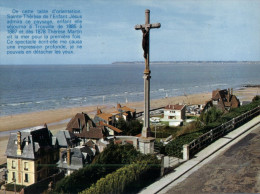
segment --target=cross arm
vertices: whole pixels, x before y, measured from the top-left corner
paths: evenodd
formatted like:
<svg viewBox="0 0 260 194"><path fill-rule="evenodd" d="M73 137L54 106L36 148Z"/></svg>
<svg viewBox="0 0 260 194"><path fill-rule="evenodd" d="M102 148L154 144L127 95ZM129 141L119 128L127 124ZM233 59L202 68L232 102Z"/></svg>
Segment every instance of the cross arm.
<svg viewBox="0 0 260 194"><path fill-rule="evenodd" d="M159 23L155 23L153 24L147 24L135 25L135 29L137 30L144 29L149 28L147 29L154 28L160 28L161 26L161 24Z"/></svg>

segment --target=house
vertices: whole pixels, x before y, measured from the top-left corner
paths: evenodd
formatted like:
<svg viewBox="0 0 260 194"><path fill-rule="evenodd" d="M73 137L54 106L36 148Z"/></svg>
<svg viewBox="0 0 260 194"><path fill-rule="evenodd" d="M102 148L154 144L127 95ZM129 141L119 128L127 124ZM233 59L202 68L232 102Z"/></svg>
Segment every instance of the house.
<svg viewBox="0 0 260 194"><path fill-rule="evenodd" d="M116 110L113 111L109 113L104 113L100 110L102 109L97 109L97 113L94 118L94 122L97 123L98 123L101 121L105 123L110 125L115 126L116 121L118 121L121 116L125 121L130 121L128 120L135 119L136 117L136 110L130 108L126 106L122 106L118 102Z"/></svg>
<svg viewBox="0 0 260 194"><path fill-rule="evenodd" d="M126 106L120 106L122 105L118 103L117 106L117 111L122 114L122 115L125 120L129 120L137 118L136 117L136 110L133 109Z"/></svg>
<svg viewBox="0 0 260 194"><path fill-rule="evenodd" d="M185 118L186 106L187 105L181 105L178 104L174 105L167 105L164 109L164 116L161 120L161 121L165 121L169 122L169 125L172 126L177 126L182 125Z"/></svg>
<svg viewBox="0 0 260 194"><path fill-rule="evenodd" d="M27 186L35 183L49 176L54 173L50 166L58 161L59 154L57 141L56 138L52 136L52 133L48 130L47 125L22 130L15 133L11 133L9 139L7 146L6 152L7 160L7 168L8 172L7 177L7 183L11 183L15 182L16 184L23 185Z"/></svg>
<svg viewBox="0 0 260 194"><path fill-rule="evenodd" d="M69 175L76 170L80 169L81 168L85 166L83 165L89 164L91 163L95 155L95 151L94 153L93 150L87 146L78 146L73 148L69 148L60 151L60 159L57 166L60 170L65 172L65 175Z"/></svg>
<svg viewBox="0 0 260 194"><path fill-rule="evenodd" d="M77 137L81 139L82 141L81 143L83 144L88 141L86 140L91 140L96 141L108 135L108 131L106 130L104 126L99 125L98 127L87 114L82 112L83 113L77 113L70 121L67 126L66 130L67 130L72 133Z"/></svg>
<svg viewBox="0 0 260 194"><path fill-rule="evenodd" d="M116 121L116 115L118 114L104 113L100 110L102 109L97 109L97 112L94 118L94 123L104 122L105 123L109 125L110 125L114 126Z"/></svg>
<svg viewBox="0 0 260 194"><path fill-rule="evenodd" d="M236 108L240 106L240 102L234 94L233 96L233 89L231 88L232 89L216 90L212 91L212 98L210 101L206 102L206 104L203 110L203 112L207 111L207 110L213 106L214 106L219 109L223 111L228 111L232 108Z"/></svg>

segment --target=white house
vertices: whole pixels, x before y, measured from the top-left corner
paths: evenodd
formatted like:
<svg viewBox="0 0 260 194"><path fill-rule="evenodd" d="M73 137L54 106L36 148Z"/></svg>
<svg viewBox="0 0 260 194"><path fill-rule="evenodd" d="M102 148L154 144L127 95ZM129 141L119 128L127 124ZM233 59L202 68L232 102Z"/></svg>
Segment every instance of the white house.
<svg viewBox="0 0 260 194"><path fill-rule="evenodd" d="M164 109L164 116L161 120L161 121L165 121L169 122L169 125L172 126L177 126L182 125L185 118L186 107L185 105L181 105L178 104L174 105L167 105Z"/></svg>

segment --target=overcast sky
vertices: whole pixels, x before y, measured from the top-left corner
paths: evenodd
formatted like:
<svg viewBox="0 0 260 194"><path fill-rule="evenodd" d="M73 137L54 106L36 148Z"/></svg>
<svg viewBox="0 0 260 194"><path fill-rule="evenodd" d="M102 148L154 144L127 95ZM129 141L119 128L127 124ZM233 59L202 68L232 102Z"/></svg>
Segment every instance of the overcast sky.
<svg viewBox="0 0 260 194"><path fill-rule="evenodd" d="M168 0L88 0L44 0L0 0L0 64L109 64L115 61L143 61L143 51L141 46L142 36L141 32L134 29L135 24L144 24L144 13L145 9L151 9L151 14L150 19L151 23L161 22L161 28L151 30L150 37L150 51L151 61L235 61L260 61L260 0ZM83 15L83 32L82 39L84 48L76 54L72 55L6 55L6 14L10 13L13 8L20 10L25 9L80 9Z"/></svg>

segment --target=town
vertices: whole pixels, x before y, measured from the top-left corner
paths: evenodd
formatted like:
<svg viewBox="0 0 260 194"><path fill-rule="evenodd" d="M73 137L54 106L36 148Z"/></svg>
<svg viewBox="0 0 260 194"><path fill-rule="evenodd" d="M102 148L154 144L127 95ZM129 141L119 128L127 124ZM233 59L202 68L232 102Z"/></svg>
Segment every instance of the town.
<svg viewBox="0 0 260 194"><path fill-rule="evenodd" d="M71 192L71 188L66 190L59 185L68 177L72 176L72 174L82 170L88 166L92 166L99 159L101 155L109 151L113 145L121 146L125 146L152 157L153 162L157 160L158 166L156 169L156 178L162 176L175 166L188 159L187 152L180 153L176 153L177 149L172 147L176 139L180 138L184 134L189 134L187 128L191 127L194 132L199 121L208 124L210 122L205 120L205 115L211 116L215 114L215 120L222 115L228 114L232 110L252 104L253 102L244 101L240 102L238 98L234 95L232 89L212 90L212 98L203 104L170 104L150 111L151 133L152 141L147 140L143 141L141 132L144 120L144 116L143 112L138 112L130 107L124 106L118 103L112 112L104 112L98 107L95 115L92 119L86 112L77 113L68 123L66 129L58 131L54 136L46 124L22 130L15 133L11 133L6 150L7 163L5 167L1 169L4 181L0 182L2 190L9 190L18 191L22 189L22 193L31 193L40 185L44 185L42 191ZM252 100L258 104L257 110L253 113L259 116L259 96ZM107 164L114 160L110 157ZM169 158L175 161L170 163ZM173 149L168 152L167 149Z"/></svg>

